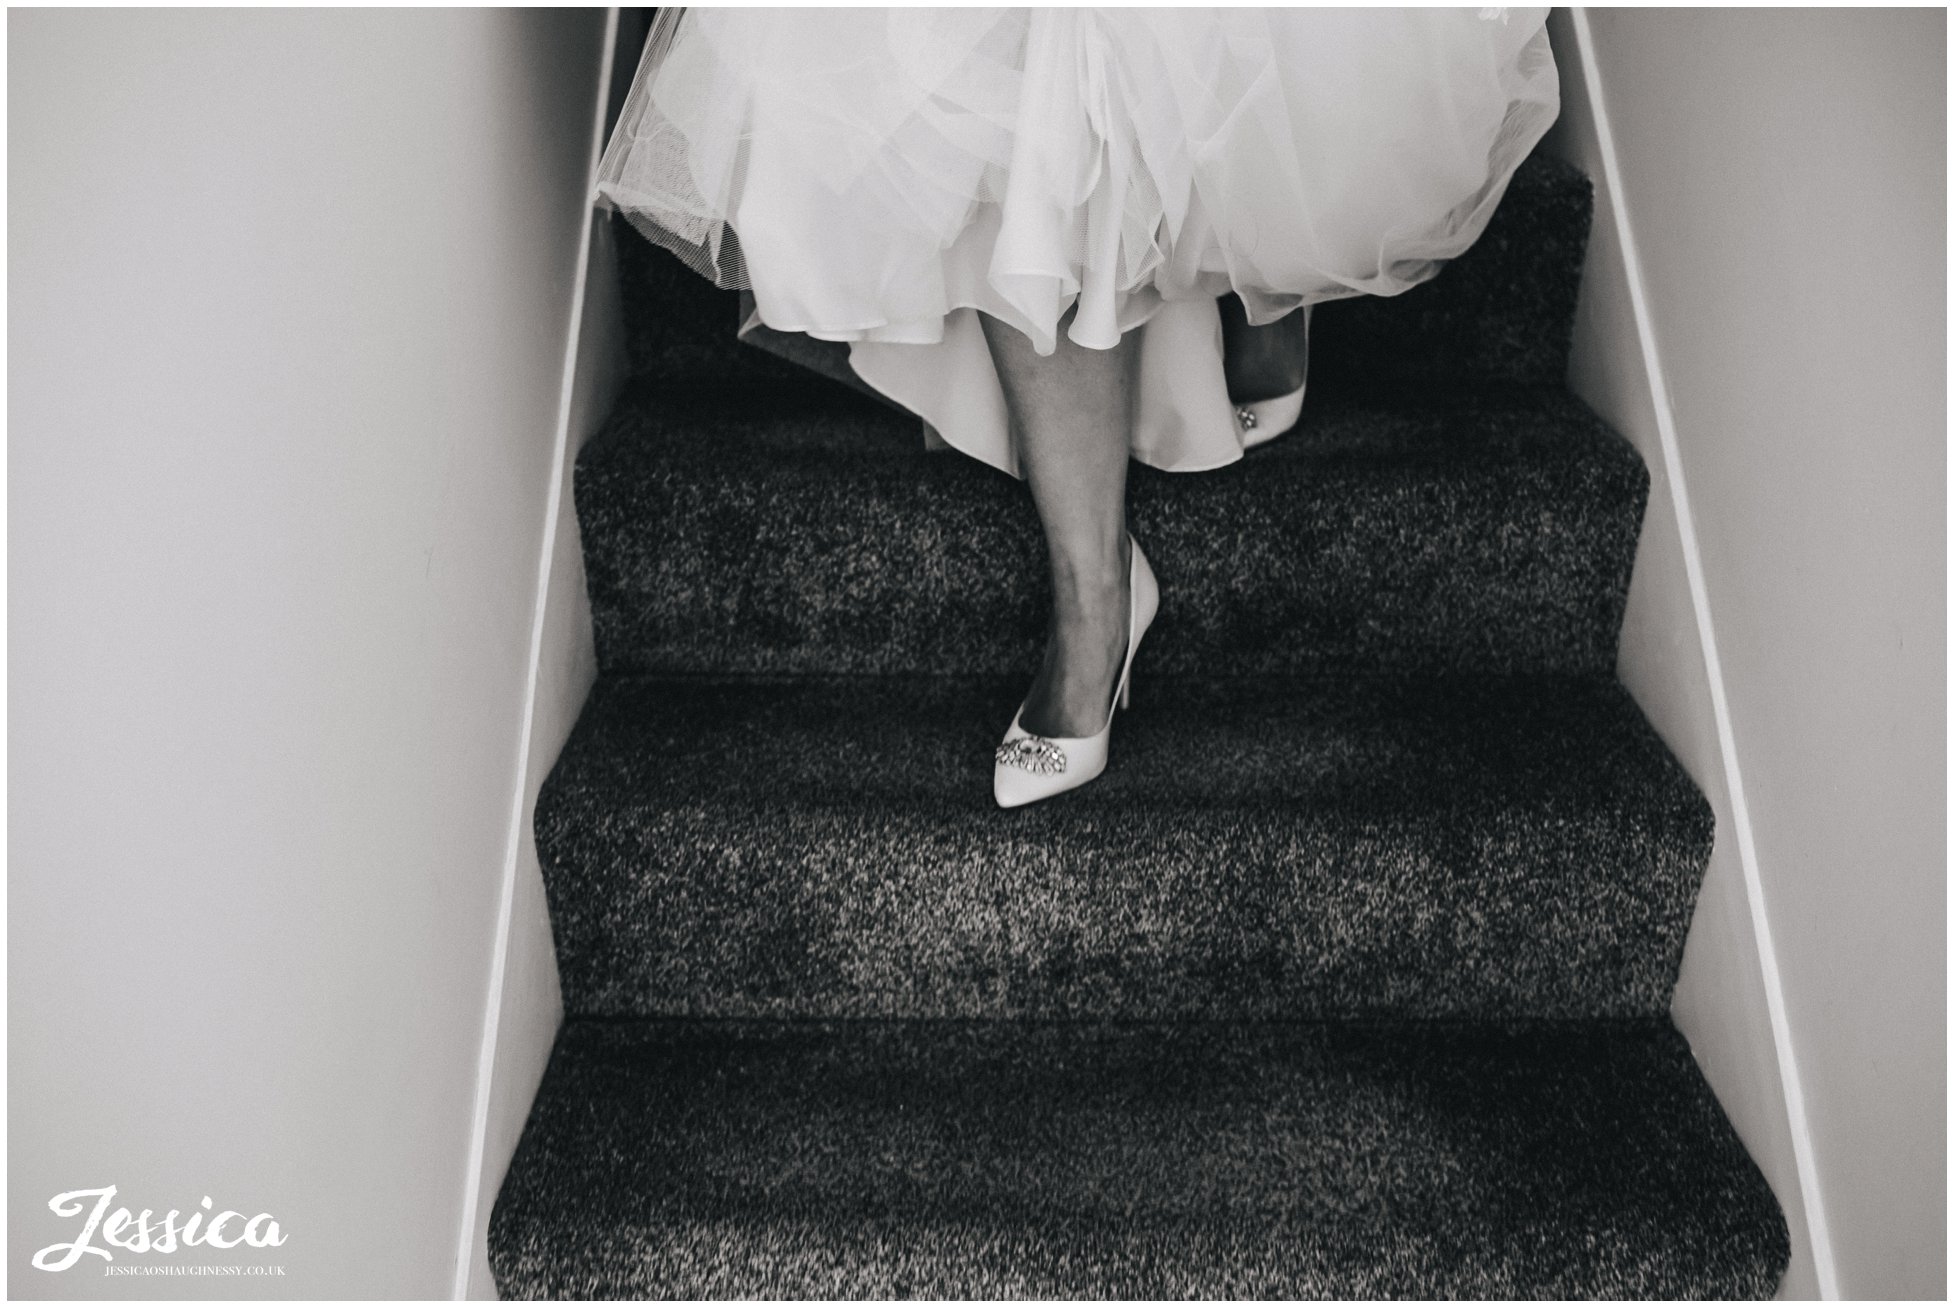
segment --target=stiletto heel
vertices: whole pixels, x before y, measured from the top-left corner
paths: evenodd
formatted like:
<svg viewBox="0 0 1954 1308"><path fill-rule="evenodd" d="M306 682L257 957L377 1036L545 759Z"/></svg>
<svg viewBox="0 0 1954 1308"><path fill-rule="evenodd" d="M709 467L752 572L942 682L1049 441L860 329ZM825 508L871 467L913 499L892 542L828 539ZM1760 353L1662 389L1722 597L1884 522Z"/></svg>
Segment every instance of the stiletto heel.
<svg viewBox="0 0 1954 1308"><path fill-rule="evenodd" d="M1021 726L1022 704L995 753L994 798L1001 807L1016 807L1073 789L1095 779L1105 768L1114 713L1129 703L1131 667L1140 641L1158 610L1158 584L1142 551L1128 536L1132 556L1129 568L1129 638L1120 677L1104 726L1094 735L1081 738L1047 737L1031 734Z"/></svg>

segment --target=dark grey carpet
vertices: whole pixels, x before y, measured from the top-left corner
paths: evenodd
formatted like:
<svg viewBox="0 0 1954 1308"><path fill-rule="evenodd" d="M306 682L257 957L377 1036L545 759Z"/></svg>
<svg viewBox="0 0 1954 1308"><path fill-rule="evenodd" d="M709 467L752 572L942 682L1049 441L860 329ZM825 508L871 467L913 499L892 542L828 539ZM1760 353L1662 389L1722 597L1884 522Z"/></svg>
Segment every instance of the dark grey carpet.
<svg viewBox="0 0 1954 1308"><path fill-rule="evenodd" d="M1199 475L1132 469L1130 519L1164 587L1161 619L1147 640L1150 666L1171 674L1580 671L1610 674L1648 480L1635 451L1569 396L1464 390L1311 403L1299 428L1230 467ZM1042 538L1022 484L957 452L924 453L918 424L836 389L767 389L686 400L639 390L580 460L575 488L601 665L606 672L1031 674L1041 649L1048 598Z"/></svg>
<svg viewBox="0 0 1954 1308"><path fill-rule="evenodd" d="M636 384L577 467L576 494L603 674L535 814L569 1020L491 1220L490 1259L505 1297L1105 1296L1728 1297L1771 1294L1788 1256L1784 1221L1665 1016L1712 834L1710 809L1614 678L1615 651L1648 483L1634 451L1561 390L1591 202L1584 178L1542 158L1522 168L1484 239L1436 280L1399 298L1322 307L1303 426L1230 470L1177 477L1135 469L1131 518L1163 581L1163 612L1140 657L1107 774L1079 793L1007 814L989 801L990 752L1034 666L1046 605L1037 531L1021 486L957 454L924 455L914 419L732 338L738 305L620 228Z"/></svg>
<svg viewBox="0 0 1954 1308"><path fill-rule="evenodd" d="M1151 681L1145 652L1135 666L1134 708L1116 726L1117 765L1091 786L1043 805L1001 814L989 799L990 753L1023 688L918 678L765 684L644 680L601 683L538 804L537 822L568 1006L584 1014L865 1017L1658 1017L1666 1011L1713 820L1700 795L1613 681L1553 679L1314 683L1262 679L1202 686Z"/></svg>
<svg viewBox="0 0 1954 1308"><path fill-rule="evenodd" d="M504 1294L521 1297L1259 1297L1725 1297L1769 1294L1786 1255L1786 1232L1772 1197L1714 1104L1679 1038L1662 1023L1505 1032L1468 1028L984 1023L700 1024L584 1020L566 1027L490 1231Z"/></svg>

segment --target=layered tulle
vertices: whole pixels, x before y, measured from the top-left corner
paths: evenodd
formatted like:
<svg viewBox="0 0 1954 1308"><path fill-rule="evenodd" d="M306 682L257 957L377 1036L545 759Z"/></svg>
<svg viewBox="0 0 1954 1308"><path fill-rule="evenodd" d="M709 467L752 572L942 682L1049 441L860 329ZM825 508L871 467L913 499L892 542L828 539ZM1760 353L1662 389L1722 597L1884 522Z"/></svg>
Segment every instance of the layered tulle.
<svg viewBox="0 0 1954 1308"><path fill-rule="evenodd" d="M972 310L1001 318L1049 354L1068 311L1070 339L1099 349L1146 325L1142 370L1175 369L1143 392L1135 456L1171 469L1213 466L1241 453L1220 380L1215 297L1234 290L1261 323L1309 303L1359 294L1396 294L1428 278L1477 238L1512 173L1558 112L1557 81L1540 10L1312 9L702 9L662 12L599 173L598 195L718 284L752 288L758 322L852 344L851 361L865 380L921 413L958 447L1015 472L1003 407Z"/></svg>

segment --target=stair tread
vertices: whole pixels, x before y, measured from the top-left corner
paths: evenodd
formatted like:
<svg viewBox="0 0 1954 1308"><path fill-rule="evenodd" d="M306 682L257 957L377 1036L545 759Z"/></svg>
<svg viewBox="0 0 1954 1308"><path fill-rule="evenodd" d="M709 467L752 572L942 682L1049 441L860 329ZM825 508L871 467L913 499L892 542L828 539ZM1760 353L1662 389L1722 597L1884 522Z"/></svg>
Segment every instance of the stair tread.
<svg viewBox="0 0 1954 1308"><path fill-rule="evenodd" d="M582 1020L566 1024L492 1219L490 1253L503 1297L1482 1297L1655 1298L1768 1296L1788 1257L1784 1223L1768 1190L1667 1022L1530 1027L944 1023L710 1023Z"/></svg>
<svg viewBox="0 0 1954 1308"><path fill-rule="evenodd" d="M1576 400L1540 392L1490 388L1437 396L1406 390L1386 399L1311 400L1299 427L1228 467L1195 476L1131 469L1128 514L1163 584L1163 623L1153 639L1155 664L1171 672L1326 673L1340 670L1611 671L1648 478L1637 454ZM575 482L601 666L608 672L1030 673L1042 644L1047 585L1042 540L1029 499L1012 479L956 452L924 453L917 423L832 386L643 394L620 408L607 437L583 453Z"/></svg>
<svg viewBox="0 0 1954 1308"><path fill-rule="evenodd" d="M1004 813L990 800L991 751L1023 684L927 678L797 680L609 678L600 681L538 802L536 825L570 1012L747 1016L1335 1016L1342 1015L1621 1016L1664 1012L1714 821L1701 796L1617 682L1596 678L1183 681L1149 678L1143 646L1132 710L1119 716L1109 771L1074 794Z"/></svg>

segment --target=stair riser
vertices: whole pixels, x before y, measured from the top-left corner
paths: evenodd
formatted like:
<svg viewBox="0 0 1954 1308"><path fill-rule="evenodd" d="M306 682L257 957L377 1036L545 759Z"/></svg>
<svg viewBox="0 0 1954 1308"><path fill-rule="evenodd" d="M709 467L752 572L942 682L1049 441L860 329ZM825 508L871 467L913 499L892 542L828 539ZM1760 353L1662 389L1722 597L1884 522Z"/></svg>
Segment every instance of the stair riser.
<svg viewBox="0 0 1954 1308"><path fill-rule="evenodd" d="M1003 813L989 799L990 745L1011 710L1008 691L923 681L767 687L682 682L602 684L538 801L537 828L568 1011L588 1015L893 1017L1584 1018L1664 1014L1714 819L1618 688L1526 684L1479 701L1470 689L1313 693L1305 686L1203 689L1166 683L1119 722L1116 769L1075 795Z"/></svg>
<svg viewBox="0 0 1954 1308"><path fill-rule="evenodd" d="M1162 583L1162 608L1135 675L1611 672L1647 483L1641 464L1596 440L1485 455L1468 416L1430 435L1428 457L1394 465L1260 451L1237 466L1191 477L1134 469L1129 518ZM1037 666L1049 603L1045 546L1023 487L958 455L876 450L825 457L586 462L576 484L600 663L607 673L1026 675ZM1304 428L1284 440L1333 439L1337 432ZM660 431L619 433L657 447Z"/></svg>
<svg viewBox="0 0 1954 1308"><path fill-rule="evenodd" d="M1652 885L1678 888L1673 900L1651 899L1628 868L1614 885L1571 874L1597 848L1632 848L1636 824L1569 830L1548 813L1514 814L1511 829L1477 848L1441 819L1366 829L1300 815L1292 826L1259 830L1224 815L1184 814L1117 833L1087 854L1047 846L1034 831L985 842L977 818L947 824L935 815L891 813L876 821L722 810L663 814L633 826L629 845L583 851L579 875L551 878L566 1007L582 1015L885 1018L1577 1018L1655 1015L1666 1010L1688 918L1692 867L1657 865L1644 870Z"/></svg>
<svg viewBox="0 0 1954 1308"><path fill-rule="evenodd" d="M960 1023L746 1024L568 1022L490 1224L490 1254L503 1297L645 1298L1459 1299L1659 1299L1769 1295L1788 1255L1785 1222L1673 1030L1638 1026L1535 1035L1422 1028L1372 1033L1290 1027Z"/></svg>

